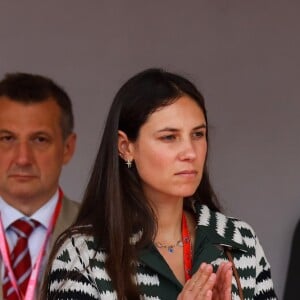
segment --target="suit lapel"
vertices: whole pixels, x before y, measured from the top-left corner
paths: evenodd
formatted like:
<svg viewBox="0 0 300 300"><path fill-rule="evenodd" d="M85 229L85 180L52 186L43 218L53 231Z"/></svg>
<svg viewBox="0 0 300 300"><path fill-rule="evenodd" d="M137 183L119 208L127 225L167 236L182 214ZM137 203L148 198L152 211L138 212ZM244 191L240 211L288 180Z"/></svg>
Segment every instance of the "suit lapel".
<svg viewBox="0 0 300 300"><path fill-rule="evenodd" d="M64 231L73 224L77 215L78 211L78 206L76 205L71 201L64 196L62 202L61 212L60 213L55 226L51 239L49 243L49 249L52 249L54 244L56 240L63 231Z"/></svg>

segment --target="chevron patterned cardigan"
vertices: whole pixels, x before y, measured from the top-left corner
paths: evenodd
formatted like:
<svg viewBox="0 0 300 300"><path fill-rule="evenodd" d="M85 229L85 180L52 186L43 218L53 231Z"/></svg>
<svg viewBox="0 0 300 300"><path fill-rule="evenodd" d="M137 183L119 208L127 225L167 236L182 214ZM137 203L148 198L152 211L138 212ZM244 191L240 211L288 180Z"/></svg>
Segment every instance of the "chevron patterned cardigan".
<svg viewBox="0 0 300 300"><path fill-rule="evenodd" d="M203 262L211 263L216 270L221 262L228 260L224 252L224 247L229 247L233 256L235 265L239 275L245 299L267 300L277 299L273 286L269 265L262 248L252 228L246 223L236 219L227 217L220 213L211 211L207 206L197 204L196 209L198 217L193 257L193 274ZM57 254L48 277L48 284L47 288L48 300L57 299L112 300L117 298L109 277L104 267L106 255L105 251L95 249L94 237L76 234L64 242ZM175 300L182 289L182 286L154 246L144 250L140 253L137 267L136 282L141 292L141 299L150 300ZM239 299L236 280L232 278L232 299Z"/></svg>

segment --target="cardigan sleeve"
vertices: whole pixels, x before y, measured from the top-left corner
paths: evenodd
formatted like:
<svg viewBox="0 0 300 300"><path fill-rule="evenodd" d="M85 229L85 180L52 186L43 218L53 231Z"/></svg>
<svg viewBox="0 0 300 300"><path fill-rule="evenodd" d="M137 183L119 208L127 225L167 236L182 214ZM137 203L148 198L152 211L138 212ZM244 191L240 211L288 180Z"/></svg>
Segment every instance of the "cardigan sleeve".
<svg viewBox="0 0 300 300"><path fill-rule="evenodd" d="M272 300L277 299L277 297L274 290L272 278L271 280L271 271L270 266L268 262L262 247L257 237L258 236L255 236L256 246L256 285L254 297L255 300Z"/></svg>
<svg viewBox="0 0 300 300"><path fill-rule="evenodd" d="M62 299L93 300L100 299L98 290L94 278L90 275L89 256L89 250L83 238L76 239L76 236L65 241L59 250L52 264L50 272L47 279L47 300Z"/></svg>

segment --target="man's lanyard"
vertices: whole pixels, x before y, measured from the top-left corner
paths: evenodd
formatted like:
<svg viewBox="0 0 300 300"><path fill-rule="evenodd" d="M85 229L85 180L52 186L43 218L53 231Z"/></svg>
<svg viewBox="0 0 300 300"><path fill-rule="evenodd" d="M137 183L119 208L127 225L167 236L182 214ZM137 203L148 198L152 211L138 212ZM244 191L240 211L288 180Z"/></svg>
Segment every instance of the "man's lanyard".
<svg viewBox="0 0 300 300"><path fill-rule="evenodd" d="M18 296L19 300L33 300L35 293L35 289L37 285L39 273L43 259L45 255L46 249L50 236L52 233L58 217L61 209L62 204L63 192L59 187L59 197L55 209L51 218L50 223L47 229L46 236L31 273L25 295L21 295L16 280L11 264L8 244L2 222L1 217L1 211L0 214L0 251L4 264L7 268L9 277L14 288Z"/></svg>
<svg viewBox="0 0 300 300"><path fill-rule="evenodd" d="M183 212L182 219L182 233L183 251L184 265L185 279L186 281L191 278L192 262L192 249L190 233L187 224L187 222L185 214Z"/></svg>

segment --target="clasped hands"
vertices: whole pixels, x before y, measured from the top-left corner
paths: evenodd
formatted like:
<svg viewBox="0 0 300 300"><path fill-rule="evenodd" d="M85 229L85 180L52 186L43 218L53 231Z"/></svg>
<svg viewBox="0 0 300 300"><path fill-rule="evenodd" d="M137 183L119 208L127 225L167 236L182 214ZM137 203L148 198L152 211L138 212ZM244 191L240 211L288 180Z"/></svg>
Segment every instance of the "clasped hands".
<svg viewBox="0 0 300 300"><path fill-rule="evenodd" d="M232 262L223 262L218 268L216 273L214 273L212 265L204 263L201 264L198 270L185 284L181 292L177 298L177 300L231 300L232 272Z"/></svg>

